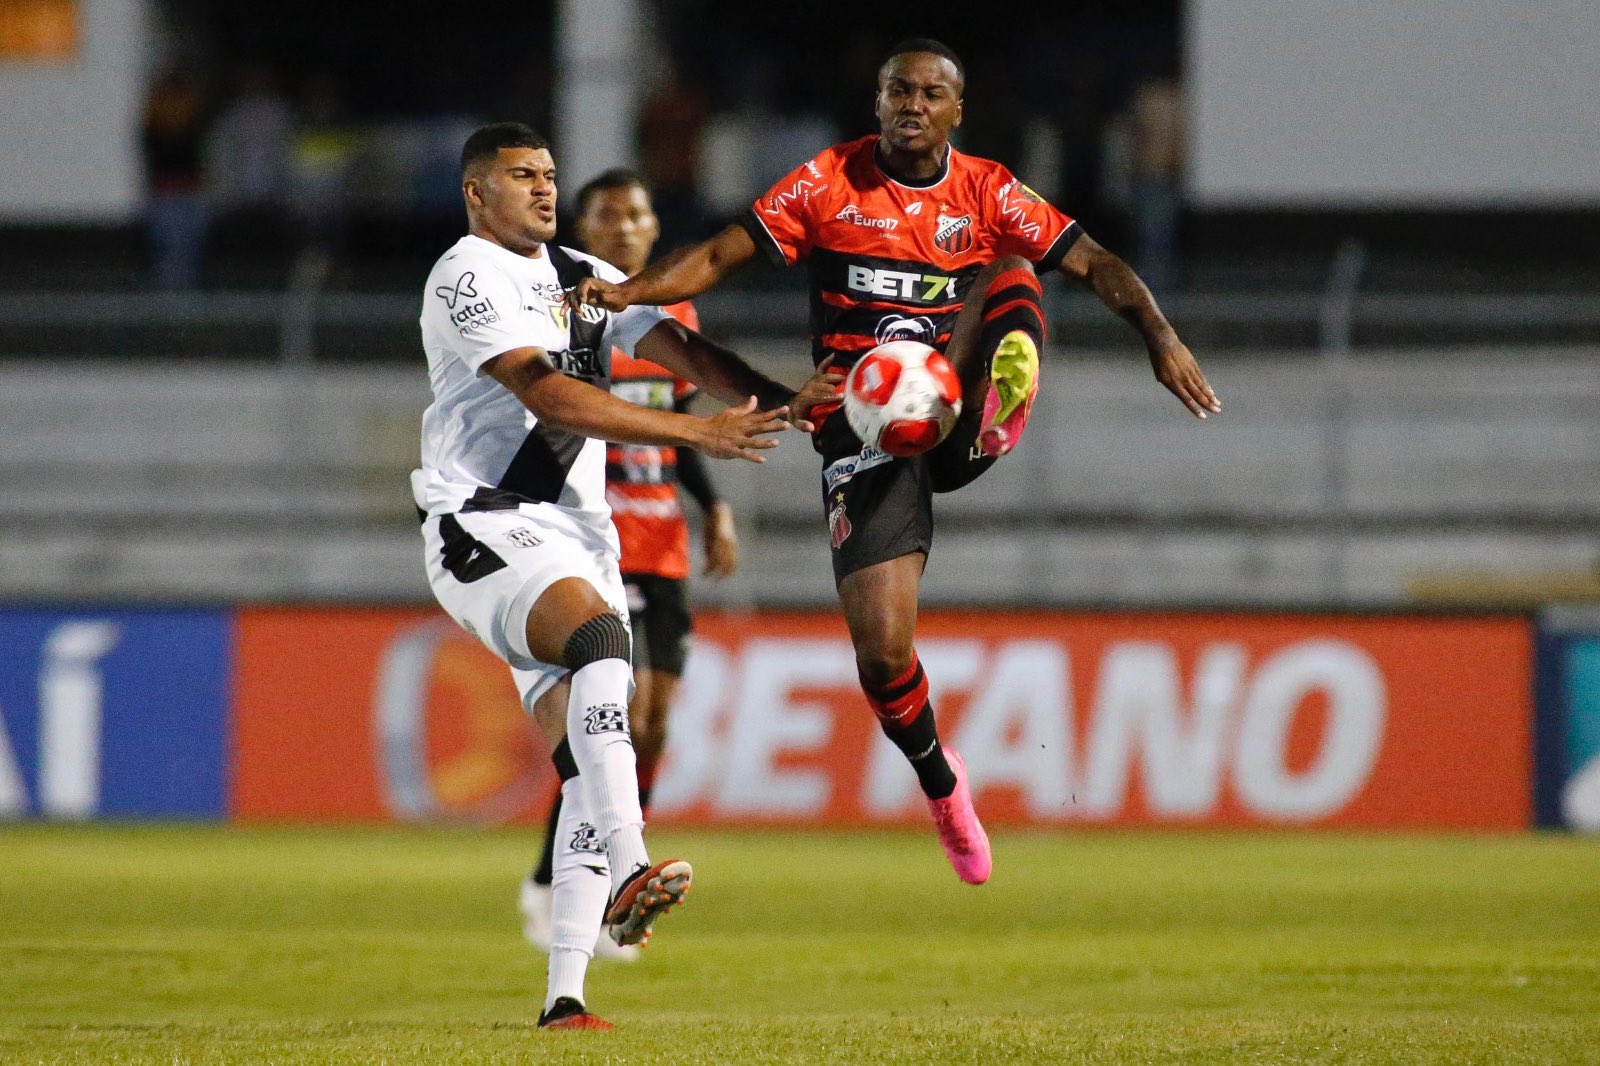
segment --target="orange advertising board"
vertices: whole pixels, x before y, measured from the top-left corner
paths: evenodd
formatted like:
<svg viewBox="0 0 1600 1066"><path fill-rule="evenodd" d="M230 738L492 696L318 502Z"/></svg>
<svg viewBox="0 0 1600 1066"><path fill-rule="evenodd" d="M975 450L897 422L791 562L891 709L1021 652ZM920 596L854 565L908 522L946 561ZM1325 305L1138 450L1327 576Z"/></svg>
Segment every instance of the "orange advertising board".
<svg viewBox="0 0 1600 1066"><path fill-rule="evenodd" d="M499 822L534 813L549 797L555 778L544 744L521 705L506 665L441 613L418 609L242 609L238 615L230 815L245 820L406 820Z"/></svg>
<svg viewBox="0 0 1600 1066"><path fill-rule="evenodd" d="M927 612L919 622L919 645L945 741L965 755L980 810L990 822L1057 824L1516 828L1529 820L1531 645L1528 623L1512 619L1372 618L1291 616ZM667 764L656 789L657 815L688 820L879 821L920 817L914 778L897 752L882 739L856 687L853 658L840 619L823 616L705 617L674 717Z"/></svg>
<svg viewBox="0 0 1600 1066"><path fill-rule="evenodd" d="M994 824L1519 828L1530 816L1531 635L1525 620L1499 619L933 611L919 621L919 645L945 741L965 755L981 813ZM544 748L521 711L504 665L437 613L427 611L247 610L240 613L232 811L239 818L403 818L496 821L526 816L547 793L553 777ZM672 718L668 753L656 786L655 818L688 823L895 823L925 819L912 773L881 735L856 685L854 659L841 620L827 614L703 614Z"/></svg>

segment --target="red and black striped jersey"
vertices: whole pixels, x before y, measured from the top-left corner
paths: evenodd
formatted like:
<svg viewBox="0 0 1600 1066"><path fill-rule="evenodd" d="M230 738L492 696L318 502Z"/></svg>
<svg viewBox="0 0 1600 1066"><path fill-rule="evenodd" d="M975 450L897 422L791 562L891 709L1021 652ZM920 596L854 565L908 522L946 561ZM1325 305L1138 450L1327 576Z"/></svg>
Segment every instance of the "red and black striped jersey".
<svg viewBox="0 0 1600 1066"><path fill-rule="evenodd" d="M688 577L690 569L688 530L679 499L677 470L679 455L674 447L608 443L606 457L606 494L621 547L620 569L624 574L644 573L682 580ZM697 387L658 364L617 351L611 353L612 394L640 406L669 411L695 394ZM663 309L689 329L699 330L698 314L687 300Z"/></svg>
<svg viewBox="0 0 1600 1066"><path fill-rule="evenodd" d="M944 349L967 291L982 268L1001 255L1018 254L1034 263L1040 273L1057 267L1082 230L1072 219L1043 200L999 163L950 150L939 173L922 185L907 184L885 175L876 158L877 134L829 148L788 174L754 204L744 223L754 239L779 265L807 262L810 282L810 320L815 363L833 354L837 368L848 369L864 351L890 340L913 339Z"/></svg>

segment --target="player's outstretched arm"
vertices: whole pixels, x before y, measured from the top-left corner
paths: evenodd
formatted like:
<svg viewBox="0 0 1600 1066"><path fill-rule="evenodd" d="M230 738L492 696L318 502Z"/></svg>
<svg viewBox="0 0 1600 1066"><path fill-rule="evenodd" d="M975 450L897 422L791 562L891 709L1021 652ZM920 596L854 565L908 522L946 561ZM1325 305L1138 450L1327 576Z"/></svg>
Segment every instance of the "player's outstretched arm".
<svg viewBox="0 0 1600 1066"><path fill-rule="evenodd" d="M1202 419L1221 410L1221 404L1189 350L1181 341L1160 310L1148 288L1127 263L1101 246L1085 234L1079 237L1062 261L1061 272L1092 290L1107 308L1134 326L1144 339L1155 375L1193 414Z"/></svg>
<svg viewBox="0 0 1600 1066"><path fill-rule="evenodd" d="M570 433L621 443L691 447L710 457L765 462L761 452L778 444L770 436L789 428L788 407L759 410L755 395L748 396L745 402L705 418L669 411L653 410L624 401L604 390L567 376L555 369L542 349L530 347L503 352L485 364L484 371L514 394L541 422Z"/></svg>
<svg viewBox="0 0 1600 1066"><path fill-rule="evenodd" d="M693 382L714 397L726 403L735 404L753 395L764 408L783 406L789 409L796 427L809 432L813 427L803 418L810 406L820 401L815 396L804 395L765 376L732 351L713 342L673 320L668 319L651 328L635 345L634 355L663 365L678 376Z"/></svg>
<svg viewBox="0 0 1600 1066"><path fill-rule="evenodd" d="M676 250L624 282L618 283L596 278L583 279L567 298L573 308L588 303L617 313L635 304L663 306L694 298L705 292L725 276L749 260L757 251L750 235L739 225L731 225L711 238Z"/></svg>

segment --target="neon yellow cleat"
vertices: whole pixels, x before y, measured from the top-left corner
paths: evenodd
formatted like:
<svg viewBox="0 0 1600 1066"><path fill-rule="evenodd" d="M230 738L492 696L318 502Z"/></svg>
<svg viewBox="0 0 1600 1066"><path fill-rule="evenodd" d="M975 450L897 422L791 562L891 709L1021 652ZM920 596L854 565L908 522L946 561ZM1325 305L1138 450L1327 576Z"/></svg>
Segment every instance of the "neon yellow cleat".
<svg viewBox="0 0 1600 1066"><path fill-rule="evenodd" d="M979 445L984 454L998 457L1006 454L1016 446L1025 427L1038 389L1039 355L1033 338L1023 330L1014 330L1002 338L991 360L990 374L991 386L985 399L984 426L979 435Z"/></svg>

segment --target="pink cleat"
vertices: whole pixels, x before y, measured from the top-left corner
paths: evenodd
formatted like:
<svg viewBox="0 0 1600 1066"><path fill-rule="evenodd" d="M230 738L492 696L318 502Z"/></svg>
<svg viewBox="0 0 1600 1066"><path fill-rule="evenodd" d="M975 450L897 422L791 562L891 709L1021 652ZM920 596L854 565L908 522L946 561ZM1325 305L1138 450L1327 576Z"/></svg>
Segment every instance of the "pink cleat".
<svg viewBox="0 0 1600 1066"><path fill-rule="evenodd" d="M1003 337L991 360L990 387L985 396L982 428L978 440L980 450L987 456L1001 457L1016 447L1026 426L1038 388L1039 360L1037 348L1032 338L1024 330L1014 330Z"/></svg>
<svg viewBox="0 0 1600 1066"><path fill-rule="evenodd" d="M943 753L957 781L954 791L945 799L930 799L929 804L943 848L951 864L963 882L976 885L985 883L992 871L992 856L988 838L976 814L968 785L964 761L958 753L946 748Z"/></svg>

